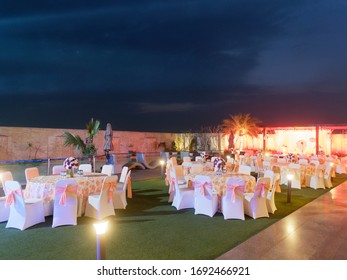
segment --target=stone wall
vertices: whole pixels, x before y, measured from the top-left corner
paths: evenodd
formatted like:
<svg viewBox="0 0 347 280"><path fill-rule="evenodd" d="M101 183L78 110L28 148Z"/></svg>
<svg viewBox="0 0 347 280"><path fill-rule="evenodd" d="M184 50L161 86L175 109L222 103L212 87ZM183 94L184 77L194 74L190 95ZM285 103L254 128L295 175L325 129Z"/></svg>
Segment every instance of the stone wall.
<svg viewBox="0 0 347 280"><path fill-rule="evenodd" d="M82 139L86 139L86 130L63 129L41 128L17 127L0 127L0 161L15 160L37 159L58 158L63 158L71 155L80 156L80 154L76 153L72 147L64 147L63 143L65 140L63 133L67 131L74 135L79 135ZM155 152L159 153L160 149L158 146L160 142L165 142L167 147L171 147L171 143L175 140L177 134L173 133L140 132L118 131L113 131L113 143L114 149L111 153L127 153L132 150L134 151L148 153ZM104 138L105 130L100 130L94 141L97 148L97 155L103 155Z"/></svg>

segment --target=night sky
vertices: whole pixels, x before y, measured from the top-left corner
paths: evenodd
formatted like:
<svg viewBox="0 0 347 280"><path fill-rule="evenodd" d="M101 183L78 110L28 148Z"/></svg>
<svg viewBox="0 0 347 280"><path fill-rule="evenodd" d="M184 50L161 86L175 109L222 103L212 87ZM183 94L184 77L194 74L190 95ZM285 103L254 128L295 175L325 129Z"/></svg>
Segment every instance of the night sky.
<svg viewBox="0 0 347 280"><path fill-rule="evenodd" d="M177 0L125 1L87 0L41 0L0 0L0 126L12 126L62 128L83 128L92 117L101 121L101 129L105 129L108 122L112 124L112 130L173 132L198 131L203 127L219 125L229 115L248 113L260 119L263 125L280 125L347 124L347 1L343 0L257 0Z"/></svg>

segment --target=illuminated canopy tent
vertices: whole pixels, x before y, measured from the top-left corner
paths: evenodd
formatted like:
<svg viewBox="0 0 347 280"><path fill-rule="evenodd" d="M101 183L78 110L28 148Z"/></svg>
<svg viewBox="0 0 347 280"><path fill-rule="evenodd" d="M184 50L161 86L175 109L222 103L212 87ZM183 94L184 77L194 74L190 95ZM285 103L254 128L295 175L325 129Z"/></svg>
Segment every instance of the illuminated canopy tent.
<svg viewBox="0 0 347 280"><path fill-rule="evenodd" d="M285 127L262 127L262 132L255 138L246 136L243 144L246 150L260 150L285 153L314 154L318 154L319 152L323 152L328 155L333 154L347 154L347 125L315 125L317 126ZM224 147L228 147L228 136L224 136L222 146ZM236 142L235 146L237 150L240 146L240 143Z"/></svg>

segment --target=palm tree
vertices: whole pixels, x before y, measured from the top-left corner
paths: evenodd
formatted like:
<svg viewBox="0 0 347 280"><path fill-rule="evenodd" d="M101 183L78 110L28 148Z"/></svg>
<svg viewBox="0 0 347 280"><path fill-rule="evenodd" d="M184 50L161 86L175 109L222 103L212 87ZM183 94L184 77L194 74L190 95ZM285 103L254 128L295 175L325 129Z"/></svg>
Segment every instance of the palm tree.
<svg viewBox="0 0 347 280"><path fill-rule="evenodd" d="M64 132L65 139L64 146L73 146L77 152L79 150L81 151L83 156L89 157L89 161L92 165L92 158L96 153L97 151L95 146L93 142L94 138L97 134L99 130L100 123L98 120L94 121L93 117L86 126L87 130L87 137L85 143L79 135L72 135L72 134L68 132Z"/></svg>
<svg viewBox="0 0 347 280"><path fill-rule="evenodd" d="M259 128L257 125L262 122L258 119L253 117L248 113L247 114L231 115L230 114L230 119L227 119L223 120L223 124L222 125L224 133L224 135L234 135L232 136L237 138L236 139L240 138L240 150L244 149L243 148L243 136L247 135L253 137L257 137L259 132Z"/></svg>

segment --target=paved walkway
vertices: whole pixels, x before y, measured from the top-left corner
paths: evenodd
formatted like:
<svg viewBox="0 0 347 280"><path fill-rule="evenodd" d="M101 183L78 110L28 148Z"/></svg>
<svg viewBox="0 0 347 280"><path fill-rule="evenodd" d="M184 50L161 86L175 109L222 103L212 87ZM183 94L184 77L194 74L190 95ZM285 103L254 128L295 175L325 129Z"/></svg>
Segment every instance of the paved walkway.
<svg viewBox="0 0 347 280"><path fill-rule="evenodd" d="M250 238L238 246L218 258L220 260L327 260L347 260L347 181L330 191L274 224ZM153 170L134 170L132 173L132 180L140 180L153 178L157 178L161 176L161 170L158 168Z"/></svg>
<svg viewBox="0 0 347 280"><path fill-rule="evenodd" d="M347 260L347 182L345 182L296 211L264 230L260 232L217 259L221 260L306 260Z"/></svg>

